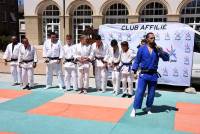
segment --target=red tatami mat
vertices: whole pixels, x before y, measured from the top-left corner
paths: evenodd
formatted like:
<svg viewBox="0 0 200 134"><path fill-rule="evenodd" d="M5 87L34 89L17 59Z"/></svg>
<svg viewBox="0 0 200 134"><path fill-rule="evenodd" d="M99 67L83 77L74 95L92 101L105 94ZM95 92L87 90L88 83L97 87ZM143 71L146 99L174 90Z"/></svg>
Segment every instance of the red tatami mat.
<svg viewBox="0 0 200 134"><path fill-rule="evenodd" d="M176 103L178 104L176 106L178 110L175 115L175 130L187 132L190 132L196 134L200 134L200 104L183 103Z"/></svg>

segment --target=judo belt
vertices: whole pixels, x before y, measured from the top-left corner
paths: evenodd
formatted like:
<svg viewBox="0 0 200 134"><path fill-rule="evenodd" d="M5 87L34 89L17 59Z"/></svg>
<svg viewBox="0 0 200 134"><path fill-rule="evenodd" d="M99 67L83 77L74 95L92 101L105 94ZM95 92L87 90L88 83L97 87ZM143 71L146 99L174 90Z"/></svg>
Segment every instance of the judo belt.
<svg viewBox="0 0 200 134"><path fill-rule="evenodd" d="M95 57L95 60L100 60L102 63L106 63L106 61L102 60L105 58L103 57Z"/></svg>
<svg viewBox="0 0 200 134"><path fill-rule="evenodd" d="M32 59L30 60L22 60L21 64L22 63L27 63L25 64L35 61Z"/></svg>
<svg viewBox="0 0 200 134"><path fill-rule="evenodd" d="M46 57L50 60L59 60L59 57Z"/></svg>
<svg viewBox="0 0 200 134"><path fill-rule="evenodd" d="M71 62L75 64L77 64L74 59L75 58L70 58L72 59L64 59L66 60L62 63L65 64L67 62Z"/></svg>
<svg viewBox="0 0 200 134"><path fill-rule="evenodd" d="M112 63L114 66L118 66L120 62L114 62Z"/></svg>
<svg viewBox="0 0 200 134"><path fill-rule="evenodd" d="M45 62L45 63L49 63L50 60L60 60L60 58L58 57L46 57L48 58Z"/></svg>
<svg viewBox="0 0 200 134"><path fill-rule="evenodd" d="M141 70L141 74L151 74L149 75L157 74L160 78L161 76L159 72L156 71L158 70L154 70L148 69L150 70L146 69L147 70L143 69Z"/></svg>
<svg viewBox="0 0 200 134"><path fill-rule="evenodd" d="M118 70L121 71L122 67L124 66L128 67L128 72L132 71L131 70L131 67L132 63L131 62L127 63L123 63L122 61L122 64L119 68Z"/></svg>
<svg viewBox="0 0 200 134"><path fill-rule="evenodd" d="M96 57L95 55L95 60L93 61L97 60L100 60L103 64L108 63L102 59L104 59L104 57ZM95 66L93 64L93 66L95 70ZM106 66L107 71L108 69L108 67ZM94 63L95 62L93 62L93 63Z"/></svg>
<svg viewBox="0 0 200 134"><path fill-rule="evenodd" d="M70 58L72 59L65 59L65 62L73 62L74 60L74 58Z"/></svg>
<svg viewBox="0 0 200 134"><path fill-rule="evenodd" d="M16 59L10 58L12 59L7 61L6 59L6 62L10 62L14 61L14 62L19 60L17 59Z"/></svg>

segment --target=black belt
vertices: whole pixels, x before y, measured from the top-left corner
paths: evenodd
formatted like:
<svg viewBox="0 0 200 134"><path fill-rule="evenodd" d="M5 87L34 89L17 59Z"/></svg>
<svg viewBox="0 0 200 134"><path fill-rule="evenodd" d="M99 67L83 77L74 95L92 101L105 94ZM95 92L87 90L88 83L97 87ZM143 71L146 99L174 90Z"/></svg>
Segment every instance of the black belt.
<svg viewBox="0 0 200 134"><path fill-rule="evenodd" d="M4 60L7 62L18 61L18 59L12 59L11 57L11 60Z"/></svg>
<svg viewBox="0 0 200 134"><path fill-rule="evenodd" d="M157 74L160 78L161 76L159 72L156 71L158 70L148 69L150 70L146 69L142 69L140 73L143 74L151 74L149 75Z"/></svg>
<svg viewBox="0 0 200 134"><path fill-rule="evenodd" d="M65 62L74 62L74 58L70 58L72 59L65 59Z"/></svg>
<svg viewBox="0 0 200 134"><path fill-rule="evenodd" d="M46 57L50 60L59 60L61 58L57 57Z"/></svg>
<svg viewBox="0 0 200 134"><path fill-rule="evenodd" d="M96 60L103 60L105 58L103 57L95 57Z"/></svg>
<svg viewBox="0 0 200 134"><path fill-rule="evenodd" d="M127 63L123 63L122 61L122 65L119 67L119 71L121 71L122 67L125 66L129 67L128 72L132 71L131 70L131 67L132 63L131 62Z"/></svg>
<svg viewBox="0 0 200 134"><path fill-rule="evenodd" d="M10 61L18 61L18 59L12 59L12 57Z"/></svg>
<svg viewBox="0 0 200 134"><path fill-rule="evenodd" d="M113 62L114 67L115 66L118 66L120 62Z"/></svg>
<svg viewBox="0 0 200 134"><path fill-rule="evenodd" d="M18 61L18 59L14 59L12 57L10 61L7 62Z"/></svg>
<svg viewBox="0 0 200 134"><path fill-rule="evenodd" d="M99 60L103 63L107 63L104 61L104 57L95 57L95 60Z"/></svg>
<svg viewBox="0 0 200 134"><path fill-rule="evenodd" d="M22 63L29 63L35 61L32 59L30 60L22 60Z"/></svg>

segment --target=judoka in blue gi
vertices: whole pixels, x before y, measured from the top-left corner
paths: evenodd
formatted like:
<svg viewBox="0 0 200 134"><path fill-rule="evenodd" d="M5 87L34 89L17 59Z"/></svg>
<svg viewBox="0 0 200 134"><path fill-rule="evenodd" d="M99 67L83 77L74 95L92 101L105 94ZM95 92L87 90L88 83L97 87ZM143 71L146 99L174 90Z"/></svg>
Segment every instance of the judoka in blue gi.
<svg viewBox="0 0 200 134"><path fill-rule="evenodd" d="M140 72L138 80L138 84L135 96L133 107L133 109L130 116L133 117L135 117L136 109L140 109L142 105L143 97L147 86L148 84L148 94L146 102L146 107L147 105L146 112L151 115L151 111L150 111L153 104L155 93L156 88L157 84L157 80L159 76L159 73L157 72L158 66L159 58L162 58L163 61L169 61L169 54L165 52L164 52L162 48L156 45L155 41L155 37L153 33L148 33L146 36L146 44L140 47L137 53L137 55L134 62L132 66L132 70L134 71L134 77L137 77L136 73L139 67L141 68L141 72Z"/></svg>

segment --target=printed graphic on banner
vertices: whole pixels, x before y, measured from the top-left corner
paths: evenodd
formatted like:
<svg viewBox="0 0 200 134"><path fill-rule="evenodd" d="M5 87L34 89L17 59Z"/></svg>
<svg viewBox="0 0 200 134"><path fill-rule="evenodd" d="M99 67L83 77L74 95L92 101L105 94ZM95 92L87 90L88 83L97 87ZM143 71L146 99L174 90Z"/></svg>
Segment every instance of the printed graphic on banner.
<svg viewBox="0 0 200 134"><path fill-rule="evenodd" d="M163 76L168 76L168 72L166 66L163 70Z"/></svg>
<svg viewBox="0 0 200 134"><path fill-rule="evenodd" d="M181 34L178 32L176 32L175 35L175 40L181 40Z"/></svg>
<svg viewBox="0 0 200 134"><path fill-rule="evenodd" d="M156 33L155 36L156 41L159 40L160 40L160 36L159 33Z"/></svg>
<svg viewBox="0 0 200 134"><path fill-rule="evenodd" d="M185 45L185 53L190 53L190 47L188 43Z"/></svg>
<svg viewBox="0 0 200 134"><path fill-rule="evenodd" d="M120 32L118 36L118 41L121 42L122 40L122 34Z"/></svg>
<svg viewBox="0 0 200 134"><path fill-rule="evenodd" d="M173 71L173 75L174 77L178 77L179 76L179 72L177 68L174 68Z"/></svg>
<svg viewBox="0 0 200 134"><path fill-rule="evenodd" d="M191 40L191 38L190 33L186 33L186 40Z"/></svg>
<svg viewBox="0 0 200 134"><path fill-rule="evenodd" d="M129 41L129 48L137 52L138 50L137 46L140 44L141 40L145 38L145 35L149 32L154 32L156 39L156 44L162 47L164 51L168 52L170 56L170 62L164 62L160 59L159 61L158 72L160 72L161 76L158 80L158 84L165 84L183 86L190 86L190 81L192 66L192 61L194 42L194 33L191 27L185 24L177 23L160 23L155 22L151 23L146 23L124 24L107 24L99 26L99 34L103 36L103 42L108 45L112 39L116 39L119 44L123 41Z"/></svg>
<svg viewBox="0 0 200 134"><path fill-rule="evenodd" d="M185 65L189 65L189 58L190 57L186 56L184 58L184 63Z"/></svg>
<svg viewBox="0 0 200 134"><path fill-rule="evenodd" d="M184 77L188 77L189 76L188 71L189 70L185 69L183 71L183 75Z"/></svg>
<svg viewBox="0 0 200 134"><path fill-rule="evenodd" d="M177 62L176 49L175 50L171 44L171 48L169 50L167 47L167 51L169 54L170 58L170 62Z"/></svg>
<svg viewBox="0 0 200 134"><path fill-rule="evenodd" d="M165 40L170 40L170 37L168 31L165 35Z"/></svg>

